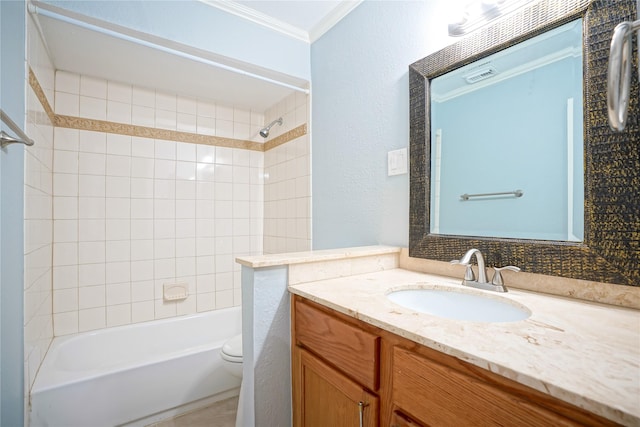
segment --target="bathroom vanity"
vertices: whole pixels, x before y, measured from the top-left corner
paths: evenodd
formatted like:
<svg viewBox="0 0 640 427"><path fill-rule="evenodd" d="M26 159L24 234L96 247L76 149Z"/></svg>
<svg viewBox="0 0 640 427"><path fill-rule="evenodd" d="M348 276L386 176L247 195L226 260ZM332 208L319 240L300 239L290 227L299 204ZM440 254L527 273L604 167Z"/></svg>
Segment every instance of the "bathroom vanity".
<svg viewBox="0 0 640 427"><path fill-rule="evenodd" d="M294 426L370 426L507 425L615 425L616 423L496 374L347 316L299 296L292 298L292 330L294 342L292 353Z"/></svg>
<svg viewBox="0 0 640 427"><path fill-rule="evenodd" d="M457 425L640 425L640 312L636 310L513 289L499 297L525 307L532 313L527 319L513 322L471 322L445 318L405 308L390 301L387 295L394 290L444 287L466 293L460 279L416 272L398 268L389 270L289 285L292 296L292 370L294 426L319 425L359 425L362 413L362 425L400 426ZM483 291L491 299L495 292ZM352 419L344 424L337 419Z"/></svg>
<svg viewBox="0 0 640 427"><path fill-rule="evenodd" d="M271 343L271 349L253 348L255 425L272 425L276 415L292 413L293 425L359 425L362 413L362 425L388 426L399 425L612 425L640 426L640 288L551 277L521 272L505 272L506 293L470 290L527 309L527 318L510 322L457 320L420 312L392 302L388 294L405 289L445 289L466 293L470 291L461 285L464 268L446 263L409 257L406 249L378 246L239 258L243 266L243 296L255 325L246 332L254 343ZM284 374L291 371L291 377L281 381L274 379L275 370ZM263 313L277 311L269 323Z"/></svg>

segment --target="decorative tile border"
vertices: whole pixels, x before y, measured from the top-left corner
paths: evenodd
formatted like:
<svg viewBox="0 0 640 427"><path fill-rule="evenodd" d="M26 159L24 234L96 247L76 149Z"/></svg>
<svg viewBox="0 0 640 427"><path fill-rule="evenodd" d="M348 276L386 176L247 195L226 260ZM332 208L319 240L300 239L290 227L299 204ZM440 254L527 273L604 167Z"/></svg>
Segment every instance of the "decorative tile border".
<svg viewBox="0 0 640 427"><path fill-rule="evenodd" d="M31 68L29 68L29 83L52 123L57 127L100 132L166 140L241 149L264 152L297 138L307 134L307 127L306 123L291 130L265 143L207 135L141 126L108 121L61 115L56 115L48 101L44 92Z"/></svg>
<svg viewBox="0 0 640 427"><path fill-rule="evenodd" d="M264 143L264 151L268 151L272 149L285 143L307 134L307 124L305 123L275 138Z"/></svg>
<svg viewBox="0 0 640 427"><path fill-rule="evenodd" d="M29 83L36 96L40 102L45 112L53 125L55 122L55 114L53 110L46 97L46 95L32 69L29 66Z"/></svg>

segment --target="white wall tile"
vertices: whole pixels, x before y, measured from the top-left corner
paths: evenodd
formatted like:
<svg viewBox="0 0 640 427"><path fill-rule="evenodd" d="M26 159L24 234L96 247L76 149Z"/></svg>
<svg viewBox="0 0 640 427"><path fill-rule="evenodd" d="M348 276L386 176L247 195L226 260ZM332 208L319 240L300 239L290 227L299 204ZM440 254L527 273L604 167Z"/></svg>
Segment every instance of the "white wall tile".
<svg viewBox="0 0 640 427"><path fill-rule="evenodd" d="M99 153L104 154L106 151L106 134L99 132L87 131L81 130L83 131L79 131L79 151L82 152ZM82 155L81 157L81 163L82 161Z"/></svg>
<svg viewBox="0 0 640 427"><path fill-rule="evenodd" d="M78 247L78 264L84 264L103 263L105 260L105 241L92 241L90 242L79 242Z"/></svg>
<svg viewBox="0 0 640 427"><path fill-rule="evenodd" d="M131 260L131 248L132 242L129 240L123 240L119 241L106 241L106 263L121 262L125 262ZM130 266L127 263L126 267L127 273L127 277ZM107 276L109 273L109 265L107 265ZM118 266L124 268L124 265Z"/></svg>
<svg viewBox="0 0 640 427"><path fill-rule="evenodd" d="M105 202L106 204L106 218L115 219L125 219L131 217L131 199L127 198L107 198Z"/></svg>
<svg viewBox="0 0 640 427"><path fill-rule="evenodd" d="M105 99L94 98L80 95L80 106L79 113L80 117L98 120L106 120L107 114L107 103Z"/></svg>
<svg viewBox="0 0 640 427"><path fill-rule="evenodd" d="M78 232L78 240L82 242L87 241L100 241L105 240L105 219L79 219L78 222L79 231Z"/></svg>
<svg viewBox="0 0 640 427"><path fill-rule="evenodd" d="M131 239L153 239L153 228L154 226L153 219L134 219L132 214L131 225ZM151 203L151 210L153 205ZM133 214L133 208L132 211Z"/></svg>
<svg viewBox="0 0 640 427"><path fill-rule="evenodd" d="M152 280L147 281L131 282L131 298L132 302L145 301L152 301L154 298L154 284Z"/></svg>
<svg viewBox="0 0 640 427"><path fill-rule="evenodd" d="M155 111L152 107L148 107L137 105L132 106L131 120L131 124L140 126L149 127L153 127L155 124Z"/></svg>
<svg viewBox="0 0 640 427"><path fill-rule="evenodd" d="M215 103L203 100L197 100L197 115L200 116L214 118L216 117L216 107Z"/></svg>
<svg viewBox="0 0 640 427"><path fill-rule="evenodd" d="M176 161L170 160L159 159L155 160L154 175L154 179L170 180L176 178Z"/></svg>
<svg viewBox="0 0 640 427"><path fill-rule="evenodd" d="M78 171L80 175L106 175L106 157L104 154L92 153L87 153L81 152L79 155L79 164Z"/></svg>
<svg viewBox="0 0 640 427"><path fill-rule="evenodd" d="M55 87L57 91L69 93L74 94L80 94L80 75L73 73L65 71L58 70L55 74Z"/></svg>
<svg viewBox="0 0 640 427"><path fill-rule="evenodd" d="M192 180L177 180L175 185L176 191L176 200L196 200L196 181Z"/></svg>
<svg viewBox="0 0 640 427"><path fill-rule="evenodd" d="M176 160L177 143L172 141L155 140L155 158L157 159Z"/></svg>
<svg viewBox="0 0 640 427"><path fill-rule="evenodd" d="M103 285L105 282L105 265L103 261L102 263L88 264L83 264L78 266L78 286L81 287L86 286L90 286Z"/></svg>
<svg viewBox="0 0 640 427"><path fill-rule="evenodd" d="M199 145L195 144L185 143L176 143L176 160L180 161L195 162L196 160L196 152Z"/></svg>
<svg viewBox="0 0 640 427"><path fill-rule="evenodd" d="M78 153L71 151L56 151L54 156L53 167L53 172L60 173L77 174L79 165Z"/></svg>
<svg viewBox="0 0 640 427"><path fill-rule="evenodd" d="M78 219L78 197L66 197L61 196L53 198L53 219Z"/></svg>
<svg viewBox="0 0 640 427"><path fill-rule="evenodd" d="M145 178L131 178L130 185L130 197L135 198L154 198L154 183L153 179Z"/></svg>
<svg viewBox="0 0 640 427"><path fill-rule="evenodd" d="M196 236L196 221L193 219L175 219L175 236L173 237L180 238L191 238Z"/></svg>
<svg viewBox="0 0 640 427"><path fill-rule="evenodd" d="M126 156L131 156L131 149L132 137L125 135L111 134L107 134L106 141L106 153L110 154Z"/></svg>
<svg viewBox="0 0 640 427"><path fill-rule="evenodd" d="M273 157L266 153L88 131L58 130L56 134L58 143L53 166L56 172L53 204L55 244L53 282L61 297L76 291L77 299L60 300L57 306L71 309L72 316L61 318L57 330L69 333L225 307L239 303L239 270L233 261L238 254L258 254L262 249L262 215L271 200L265 198L267 189L262 177L267 156L274 167L270 172L277 179L268 191L271 196L289 197L291 203L275 206L269 211L277 215L309 213L299 209L297 199L310 181L290 175L289 167L297 173L304 172L308 159L298 159L300 146L292 146ZM266 113L246 110L96 79L61 74L59 80L67 79L68 93L62 92L60 106L94 118L160 128L248 139L264 125ZM186 301L165 303L162 299L162 283L184 281L190 284L191 294ZM288 225L294 237L302 236L308 219L293 220L279 217L273 221L275 232L285 232ZM277 247L299 244L298 239L277 237ZM33 215L46 215L38 208L35 199L27 203ZM277 113L284 116L287 105L283 100ZM287 157L293 163L284 166ZM283 132L291 128L282 125Z"/></svg>
<svg viewBox="0 0 640 427"><path fill-rule="evenodd" d="M78 220L53 220L53 242L73 242L78 241Z"/></svg>
<svg viewBox="0 0 640 427"><path fill-rule="evenodd" d="M106 155L106 175L113 176L130 176L131 172L131 156Z"/></svg>
<svg viewBox="0 0 640 427"><path fill-rule="evenodd" d="M107 305L106 314L106 323L107 327L112 327L117 326L126 325L131 323L132 313L131 304L120 304L118 305ZM107 300L109 304L109 299L107 299Z"/></svg>
<svg viewBox="0 0 640 427"><path fill-rule="evenodd" d="M140 302L135 302L131 304L132 314L132 322L143 322L153 320L155 316L154 313L154 301L144 301Z"/></svg>
<svg viewBox="0 0 640 427"><path fill-rule="evenodd" d="M106 179L106 197L131 197L131 179L127 176L107 176Z"/></svg>
<svg viewBox="0 0 640 427"><path fill-rule="evenodd" d="M55 113L60 115L75 116L79 116L80 110L80 95L56 91L55 94L55 102L54 107Z"/></svg>
<svg viewBox="0 0 640 427"><path fill-rule="evenodd" d="M197 133L197 116L191 114L177 113L176 118L176 130L182 132Z"/></svg>
<svg viewBox="0 0 640 427"><path fill-rule="evenodd" d="M178 96L177 99L177 111L181 113L195 115L197 114L197 100L193 98L184 97Z"/></svg>
<svg viewBox="0 0 640 427"><path fill-rule="evenodd" d="M197 116L196 121L196 130L198 134L205 135L216 135L216 119L209 117Z"/></svg>
<svg viewBox="0 0 640 427"><path fill-rule="evenodd" d="M134 86L132 92L132 104L135 105L148 107L155 108L155 91L150 90Z"/></svg>
<svg viewBox="0 0 640 427"><path fill-rule="evenodd" d="M62 289L77 288L78 284L78 265L69 265L67 266L61 266L53 267L53 289Z"/></svg>
<svg viewBox="0 0 640 427"><path fill-rule="evenodd" d="M157 91L156 96L156 106L155 104L157 110L164 110L171 111L175 112L177 107L177 96L175 95L161 93Z"/></svg>
<svg viewBox="0 0 640 427"><path fill-rule="evenodd" d="M97 98L106 99L107 97L107 81L103 79L82 75L81 74L80 81L80 95Z"/></svg>
<svg viewBox="0 0 640 427"><path fill-rule="evenodd" d="M73 334L78 332L78 311L72 311L74 312L59 313L53 314L54 334L57 336Z"/></svg>
<svg viewBox="0 0 640 427"><path fill-rule="evenodd" d="M155 143L153 139L137 137L132 137L132 156L139 157L149 158L153 158L154 156Z"/></svg>
<svg viewBox="0 0 640 427"><path fill-rule="evenodd" d="M104 198L96 197L78 197L78 217L82 219L101 219L105 218L106 211L105 200Z"/></svg>
<svg viewBox="0 0 640 427"><path fill-rule="evenodd" d="M60 289L53 291L53 313L60 313L78 310L78 289Z"/></svg>
<svg viewBox="0 0 640 427"><path fill-rule="evenodd" d="M65 128L55 127L54 130L54 135L55 153L57 153L57 150L65 150L74 151L77 153L79 146L79 131L75 129L69 129Z"/></svg>
<svg viewBox="0 0 640 427"><path fill-rule="evenodd" d="M53 184L54 182L53 191L54 195L59 196L78 196L78 174L54 173L53 176Z"/></svg>
<svg viewBox="0 0 640 427"><path fill-rule="evenodd" d="M131 177L149 178L153 178L155 169L155 159L151 158L132 157L131 162Z"/></svg>
<svg viewBox="0 0 640 427"><path fill-rule="evenodd" d="M124 261L122 262L107 262L105 266L106 272L106 284L110 284L128 282L130 281L130 261Z"/></svg>
<svg viewBox="0 0 640 427"><path fill-rule="evenodd" d="M93 330L104 328L106 325L106 311L104 306L100 307L82 310L79 311L79 317L78 321L79 325L79 332L83 332Z"/></svg>
<svg viewBox="0 0 640 427"><path fill-rule="evenodd" d="M107 81L107 99L111 101L115 101L130 104L132 103L132 86L115 82Z"/></svg>
<svg viewBox="0 0 640 427"><path fill-rule="evenodd" d="M129 217L125 219L106 219L106 234L105 236L106 240L131 240L131 222Z"/></svg>
<svg viewBox="0 0 640 427"><path fill-rule="evenodd" d="M96 175L79 175L79 196L84 197L105 197L105 177Z"/></svg>

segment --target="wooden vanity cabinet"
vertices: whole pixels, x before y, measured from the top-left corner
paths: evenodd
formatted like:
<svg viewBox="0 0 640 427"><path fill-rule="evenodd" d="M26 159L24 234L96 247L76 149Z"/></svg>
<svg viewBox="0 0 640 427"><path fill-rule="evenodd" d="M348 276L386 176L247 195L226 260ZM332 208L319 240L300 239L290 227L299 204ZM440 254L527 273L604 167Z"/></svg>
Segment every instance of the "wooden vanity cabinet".
<svg viewBox="0 0 640 427"><path fill-rule="evenodd" d="M308 304L299 299L294 303L292 312L293 322L292 376L293 380L294 426L316 427L339 426L358 426L375 427L379 425L379 399L377 392L379 385L379 351L380 337L352 324L337 318L324 311L314 304Z"/></svg>
<svg viewBox="0 0 640 427"><path fill-rule="evenodd" d="M617 424L601 417L476 366L413 342L297 296L292 297L292 353L293 409L295 427L321 426L325 427L360 426L358 403L363 404L363 425L391 427L482 426L604 426Z"/></svg>

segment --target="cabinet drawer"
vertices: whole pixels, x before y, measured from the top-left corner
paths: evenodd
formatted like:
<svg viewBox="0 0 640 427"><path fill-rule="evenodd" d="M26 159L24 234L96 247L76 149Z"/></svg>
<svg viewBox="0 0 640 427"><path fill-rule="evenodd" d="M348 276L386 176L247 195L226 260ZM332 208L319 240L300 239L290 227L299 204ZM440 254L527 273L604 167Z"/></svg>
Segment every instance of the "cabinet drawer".
<svg viewBox="0 0 640 427"><path fill-rule="evenodd" d="M432 426L467 425L482 426L509 425L516 426L522 425L531 426L572 426L577 424L568 419L519 397L510 394L490 384L469 376L402 348L395 347L393 351L393 368L392 395L393 403L424 424Z"/></svg>
<svg viewBox="0 0 640 427"><path fill-rule="evenodd" d="M365 387L373 391L377 390L379 386L379 357L380 337L353 326L307 304L296 301L295 306L295 337L296 343L305 347L321 357L339 369Z"/></svg>

